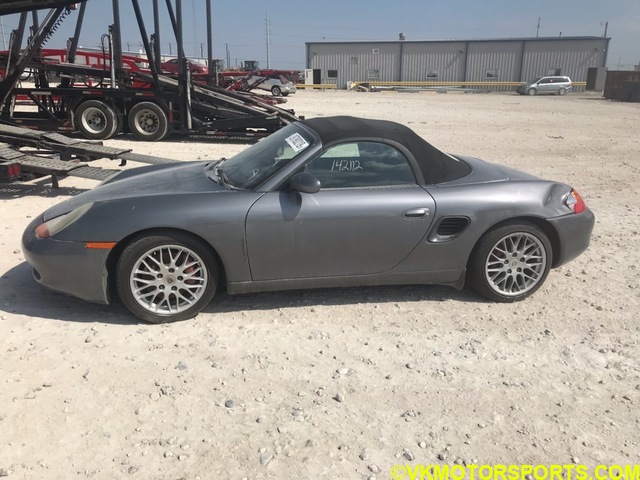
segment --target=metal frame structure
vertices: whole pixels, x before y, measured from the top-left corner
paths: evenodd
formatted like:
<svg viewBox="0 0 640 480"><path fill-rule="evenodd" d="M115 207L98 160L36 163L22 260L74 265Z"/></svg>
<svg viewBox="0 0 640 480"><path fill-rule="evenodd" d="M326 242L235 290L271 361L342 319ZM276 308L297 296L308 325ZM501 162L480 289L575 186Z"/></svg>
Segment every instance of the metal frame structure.
<svg viewBox="0 0 640 480"><path fill-rule="evenodd" d="M254 141L297 119L294 112L274 106L242 93L229 91L217 86L217 72L212 67L203 81L193 82L183 47L182 28L182 0L164 0L178 47L179 70L177 76L162 73L160 43L160 0L153 0L153 33L148 35L139 0L131 1L147 58L126 56L121 49L120 0L112 0L113 23L103 38L103 53L80 51L78 46L84 18L94 0L6 0L0 4L0 15L19 14L19 27L12 32L8 51L0 53L0 183L49 174L55 187L60 176L73 175L102 179L113 174L113 170L90 167L83 162L100 158L108 158L148 163L163 163L171 160L137 154L59 135L78 131L91 140L105 140L126 129L141 140L156 141L171 133L184 134L203 139ZM45 44L63 22L77 12L74 34L67 42L67 50L46 50ZM206 0L208 62L213 67L211 0ZM21 86L20 79L28 73L33 76L34 87ZM41 23L38 12L49 9Z"/></svg>
<svg viewBox="0 0 640 480"><path fill-rule="evenodd" d="M135 58L123 56L120 28L120 0L112 0L113 22L107 35L108 41L98 65L83 65L75 62L78 51L78 42L89 0L12 0L0 7L0 14L20 13L19 28L12 33L9 51L0 55L0 74L4 65L4 78L0 83L0 122L11 125L66 132L79 131L90 139L105 140L123 130L128 130L140 139L151 141L160 140L170 133L176 133L237 140L250 140L264 136L297 119L293 111L282 109L248 96L228 91L216 85L217 77L214 68L210 69L205 83L193 82L183 47L182 14L182 0L164 0L177 44L179 67L178 76L164 75L161 68L160 39L160 0L153 0L153 33L148 35L139 0L131 0L146 56L137 60L148 64L148 68L137 66ZM66 58L62 61L54 61L43 56L43 46L59 26L72 12L72 7L78 12L74 36L68 40ZM208 62L213 66L211 0L206 0ZM28 71L33 72L35 84L33 88L19 86L19 79ZM33 19L30 36L25 47L21 48L30 12ZM31 102L37 111L20 111L20 99ZM38 10L50 8L43 22L38 23ZM50 78L60 79L59 85L51 86Z"/></svg>

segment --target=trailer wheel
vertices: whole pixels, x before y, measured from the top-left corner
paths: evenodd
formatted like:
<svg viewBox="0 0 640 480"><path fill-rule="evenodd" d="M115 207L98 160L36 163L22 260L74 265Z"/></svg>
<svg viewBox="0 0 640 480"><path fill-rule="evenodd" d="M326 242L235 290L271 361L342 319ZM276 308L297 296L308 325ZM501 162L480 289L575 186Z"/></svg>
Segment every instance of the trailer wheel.
<svg viewBox="0 0 640 480"><path fill-rule="evenodd" d="M77 108L75 114L75 119L76 127L86 138L98 140L104 140L113 137L117 132L119 123L114 109L106 103L96 100L89 100L80 104Z"/></svg>
<svg viewBox="0 0 640 480"><path fill-rule="evenodd" d="M131 133L137 138L144 141L158 141L163 139L169 132L169 123L167 115L163 109L158 105L152 102L140 102L132 107L128 115L128 122Z"/></svg>

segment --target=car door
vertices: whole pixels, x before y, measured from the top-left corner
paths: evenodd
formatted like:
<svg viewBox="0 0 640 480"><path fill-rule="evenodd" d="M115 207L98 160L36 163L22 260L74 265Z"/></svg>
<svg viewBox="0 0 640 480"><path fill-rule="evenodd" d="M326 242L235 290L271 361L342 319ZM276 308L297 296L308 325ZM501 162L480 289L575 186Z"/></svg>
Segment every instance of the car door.
<svg viewBox="0 0 640 480"><path fill-rule="evenodd" d="M314 195L285 190L266 193L251 207L246 220L246 241L253 281L377 274L388 271L400 263L424 238L430 225L435 208L433 198L416 182L412 167L406 157L395 147L379 142L349 142L332 147L308 163L305 169L320 179L322 189Z"/></svg>
<svg viewBox="0 0 640 480"><path fill-rule="evenodd" d="M539 83L539 92L544 94L548 94L552 92L554 87L551 78L543 78Z"/></svg>

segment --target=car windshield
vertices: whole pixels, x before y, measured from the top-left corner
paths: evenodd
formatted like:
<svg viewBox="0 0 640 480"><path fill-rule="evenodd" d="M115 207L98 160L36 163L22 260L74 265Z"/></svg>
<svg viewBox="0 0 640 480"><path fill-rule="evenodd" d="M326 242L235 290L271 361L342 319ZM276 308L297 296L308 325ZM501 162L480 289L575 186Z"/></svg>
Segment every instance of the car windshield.
<svg viewBox="0 0 640 480"><path fill-rule="evenodd" d="M223 178L233 187L243 189L253 189L265 181L309 148L315 141L313 136L297 125L292 124L276 132L252 146L220 164Z"/></svg>
<svg viewBox="0 0 640 480"><path fill-rule="evenodd" d="M539 77L535 78L528 83L533 84L540 82L538 81L540 81L542 77Z"/></svg>

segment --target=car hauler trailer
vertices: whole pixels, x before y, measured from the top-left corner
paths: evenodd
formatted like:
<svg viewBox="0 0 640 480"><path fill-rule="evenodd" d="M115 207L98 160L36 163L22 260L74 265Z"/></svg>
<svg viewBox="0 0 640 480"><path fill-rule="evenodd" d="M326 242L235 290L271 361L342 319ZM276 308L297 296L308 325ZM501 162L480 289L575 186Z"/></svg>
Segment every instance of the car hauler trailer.
<svg viewBox="0 0 640 480"><path fill-rule="evenodd" d="M201 139L255 141L297 119L293 111L282 109L241 93L228 91L218 86L215 68L193 83L183 48L182 33L182 0L166 0L166 8L177 44L179 67L177 75L165 75L160 68L160 0L152 0L154 33L148 36L139 0L131 0L146 57L123 56L120 33L120 0L112 0L113 22L104 36L103 52L85 52L78 48L84 17L98 0L6 0L0 3L0 15L19 14L19 26L11 34L8 51L0 53L0 183L50 174L54 188L60 176L73 175L101 180L114 174L115 170L92 167L83 162L100 158L108 158L147 163L165 163L173 160L136 154L128 150L105 147L98 143L126 130L140 140L158 141L170 134L182 134ZM63 22L70 20L76 18L74 34L66 43L66 50L43 48ZM209 65L213 65L212 54L211 0L206 0L207 37ZM79 132L93 143L60 134ZM19 80L28 76L34 85L22 85ZM47 12L41 23L39 12ZM32 25L26 27L30 16Z"/></svg>
<svg viewBox="0 0 640 480"><path fill-rule="evenodd" d="M12 32L9 50L0 54L0 73L4 72L0 87L0 122L10 125L62 132L80 131L88 139L105 140L123 131L128 131L138 138L147 141L158 141L173 133L202 136L213 138L250 141L267 135L298 118L293 112L217 86L215 69L211 68L203 81L193 82L183 48L182 33L182 0L166 0L166 9L172 25L178 49L179 70L177 75L166 75L161 71L159 0L153 0L154 33L148 36L139 0L131 0L146 57L123 56L120 33L120 0L112 0L113 23L109 28L102 53L89 54L77 51L84 17L97 0L72 1L68 0L13 0L0 6L0 14L20 13L19 27ZM60 24L74 16L76 20L74 36L68 40L66 54L54 61L43 48ZM206 0L209 65L213 65L211 37L211 0ZM33 17L29 39L22 49L29 13ZM30 73L34 86L20 86L20 78ZM39 23L38 12L46 7L50 9L44 20Z"/></svg>
<svg viewBox="0 0 640 480"><path fill-rule="evenodd" d="M134 153L131 149L110 147L77 138L70 138L62 134L0 124L0 184L21 180L27 180L34 177L50 176L53 188L58 188L58 179L68 176L82 177L102 181L106 180L120 172L121 170L91 166L86 162L102 158L120 160L120 166L124 166L129 161L147 164L161 164L178 162L178 160Z"/></svg>

